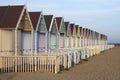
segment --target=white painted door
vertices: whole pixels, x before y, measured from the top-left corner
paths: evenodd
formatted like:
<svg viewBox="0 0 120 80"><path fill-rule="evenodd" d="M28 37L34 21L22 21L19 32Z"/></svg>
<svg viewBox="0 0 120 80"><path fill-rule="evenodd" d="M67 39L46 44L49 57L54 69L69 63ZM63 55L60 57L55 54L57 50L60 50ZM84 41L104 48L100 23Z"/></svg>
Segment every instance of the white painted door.
<svg viewBox="0 0 120 80"><path fill-rule="evenodd" d="M45 51L45 43L46 45L45 33L39 33L38 36L38 42L37 42L38 44L37 49L38 47L38 52Z"/></svg>
<svg viewBox="0 0 120 80"><path fill-rule="evenodd" d="M29 54L31 51L31 42L30 44L31 39L30 34L31 36L31 32L25 31L23 31L21 37L22 35L21 40L22 42L21 45L22 50L21 48L23 54Z"/></svg>

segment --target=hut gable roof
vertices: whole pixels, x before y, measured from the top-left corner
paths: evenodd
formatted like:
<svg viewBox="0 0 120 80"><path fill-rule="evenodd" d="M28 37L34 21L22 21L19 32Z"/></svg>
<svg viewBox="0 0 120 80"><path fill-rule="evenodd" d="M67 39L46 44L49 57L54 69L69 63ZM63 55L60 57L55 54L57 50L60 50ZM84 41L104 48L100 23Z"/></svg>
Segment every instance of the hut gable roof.
<svg viewBox="0 0 120 80"><path fill-rule="evenodd" d="M19 5L15 6L0 6L0 28L16 28L18 20L19 20L21 14L23 9L24 9L24 5Z"/></svg>
<svg viewBox="0 0 120 80"><path fill-rule="evenodd" d="M61 34L65 34L66 33L66 29L64 21L62 17L56 17L56 21L59 33Z"/></svg>
<svg viewBox="0 0 120 80"><path fill-rule="evenodd" d="M33 25L34 31L36 29L40 15L41 15L41 12L29 12L30 18Z"/></svg>
<svg viewBox="0 0 120 80"><path fill-rule="evenodd" d="M50 27L52 23L53 17L53 15L44 15L44 17L46 25L48 32L50 29Z"/></svg>
<svg viewBox="0 0 120 80"><path fill-rule="evenodd" d="M62 21L62 17L56 17L56 19L58 30L60 29Z"/></svg>

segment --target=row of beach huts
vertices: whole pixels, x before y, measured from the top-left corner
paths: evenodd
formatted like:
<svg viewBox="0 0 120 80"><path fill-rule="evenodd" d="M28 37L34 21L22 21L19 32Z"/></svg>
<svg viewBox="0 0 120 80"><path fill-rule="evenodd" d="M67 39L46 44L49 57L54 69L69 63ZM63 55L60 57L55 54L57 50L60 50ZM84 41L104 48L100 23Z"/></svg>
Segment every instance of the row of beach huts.
<svg viewBox="0 0 120 80"><path fill-rule="evenodd" d="M107 36L105 35L90 29L75 24L68 21L64 21L64 17L56 17L53 15L43 15L41 11L35 12L28 12L26 5L10 5L6 6L0 6L0 72L23 72L44 71L50 71L54 73L57 73L63 70L71 68L73 65L78 64L83 60L87 60L90 57L98 54L105 50L107 50L114 47L114 45L108 45L107 42Z"/></svg>

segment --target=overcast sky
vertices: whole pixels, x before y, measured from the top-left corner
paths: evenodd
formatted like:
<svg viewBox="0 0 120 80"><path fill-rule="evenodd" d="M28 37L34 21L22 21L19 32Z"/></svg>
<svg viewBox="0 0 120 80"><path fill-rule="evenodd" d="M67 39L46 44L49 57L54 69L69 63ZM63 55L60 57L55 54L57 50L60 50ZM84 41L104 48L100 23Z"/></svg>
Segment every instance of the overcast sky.
<svg viewBox="0 0 120 80"><path fill-rule="evenodd" d="M108 36L108 40L109 42L120 43L120 0L0 0L0 5L11 5L26 4L28 11L42 11L44 15L45 14L52 14L56 16L60 16L64 17L65 22L66 21L70 21L72 23L78 24L86 28L90 28L91 29L107 35Z"/></svg>

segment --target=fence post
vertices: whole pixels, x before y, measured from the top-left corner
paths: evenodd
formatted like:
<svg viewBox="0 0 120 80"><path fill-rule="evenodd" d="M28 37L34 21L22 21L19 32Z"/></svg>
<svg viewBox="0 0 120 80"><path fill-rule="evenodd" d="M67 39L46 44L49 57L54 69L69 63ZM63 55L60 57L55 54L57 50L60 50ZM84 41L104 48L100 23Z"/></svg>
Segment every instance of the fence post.
<svg viewBox="0 0 120 80"><path fill-rule="evenodd" d="M55 74L59 72L60 70L59 71L60 60L60 56L55 56Z"/></svg>
<svg viewBox="0 0 120 80"><path fill-rule="evenodd" d="M67 67L67 54L64 53L64 69L68 68Z"/></svg>
<svg viewBox="0 0 120 80"><path fill-rule="evenodd" d="M34 56L34 67L36 72L37 70L37 61L36 63L37 59L36 61L37 56L35 54Z"/></svg>

